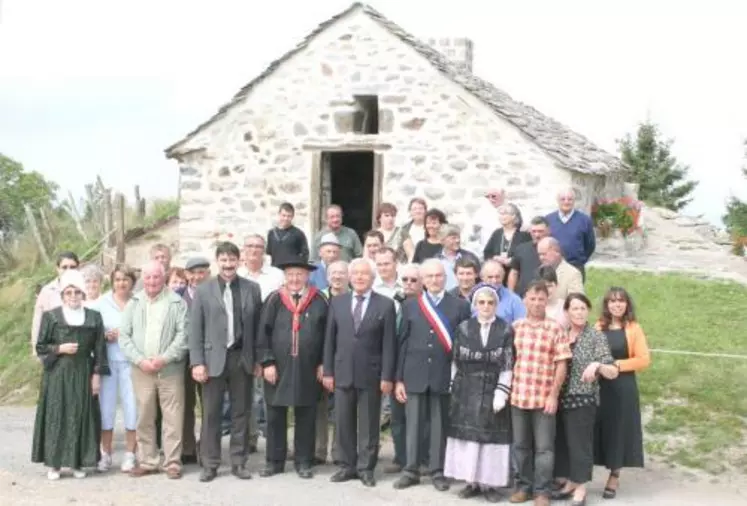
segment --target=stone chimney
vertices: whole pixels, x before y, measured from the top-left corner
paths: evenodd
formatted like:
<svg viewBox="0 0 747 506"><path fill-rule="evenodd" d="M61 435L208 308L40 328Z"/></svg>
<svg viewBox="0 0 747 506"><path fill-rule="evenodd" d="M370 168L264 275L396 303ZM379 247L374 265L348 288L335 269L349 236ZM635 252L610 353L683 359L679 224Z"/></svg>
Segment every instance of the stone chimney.
<svg viewBox="0 0 747 506"><path fill-rule="evenodd" d="M442 37L440 38L430 38L426 39L426 43L438 51L449 60L457 66L472 73L473 59L473 43L471 39L464 37L454 38Z"/></svg>

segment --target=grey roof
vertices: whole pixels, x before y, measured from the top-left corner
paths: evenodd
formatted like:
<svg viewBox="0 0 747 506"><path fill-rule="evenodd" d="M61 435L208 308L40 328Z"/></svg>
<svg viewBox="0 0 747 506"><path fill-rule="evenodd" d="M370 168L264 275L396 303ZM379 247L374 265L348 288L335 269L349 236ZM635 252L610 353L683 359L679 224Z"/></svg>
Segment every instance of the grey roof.
<svg viewBox="0 0 747 506"><path fill-rule="evenodd" d="M292 50L273 62L258 76L246 85L210 119L196 128L180 141L166 149L167 158L178 157L180 146L205 127L224 116L233 106L241 102L257 84L272 73L287 60L307 47L311 40L341 18L358 9L415 50L444 75L478 98L502 118L512 124L532 140L539 147L558 162L561 167L582 173L602 175L625 170L625 166L618 157L598 147L588 139L555 120L544 115L534 108L513 99L506 93L467 70L453 64L437 50L419 40L367 4L356 2L344 11L322 23Z"/></svg>

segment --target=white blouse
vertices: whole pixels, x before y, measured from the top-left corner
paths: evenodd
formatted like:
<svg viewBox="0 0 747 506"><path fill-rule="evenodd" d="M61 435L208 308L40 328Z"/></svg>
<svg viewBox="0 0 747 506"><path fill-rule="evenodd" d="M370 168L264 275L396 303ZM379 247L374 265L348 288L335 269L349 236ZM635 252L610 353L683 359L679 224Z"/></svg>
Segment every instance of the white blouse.
<svg viewBox="0 0 747 506"><path fill-rule="evenodd" d="M84 324L85 318L85 309L82 305L80 308L74 309L68 307L63 305L62 310L64 318L67 324L71 326L80 326Z"/></svg>

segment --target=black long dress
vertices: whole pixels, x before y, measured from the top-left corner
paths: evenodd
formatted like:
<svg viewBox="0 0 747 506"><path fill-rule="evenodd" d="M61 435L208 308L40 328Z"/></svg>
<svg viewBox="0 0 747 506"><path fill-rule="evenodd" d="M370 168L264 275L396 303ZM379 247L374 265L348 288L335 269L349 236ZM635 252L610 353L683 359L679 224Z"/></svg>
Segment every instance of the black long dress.
<svg viewBox="0 0 747 506"><path fill-rule="evenodd" d="M32 462L43 463L48 467L57 469L65 467L78 469L95 466L98 460L100 412L97 408L97 399L92 395L91 376L95 373L104 375L109 374L103 323L100 313L86 308L84 323L79 326L67 325L61 307L44 313L36 350L44 365L44 370L35 419L32 453ZM78 352L73 355L57 355L56 351L60 344L78 342Z"/></svg>
<svg viewBox="0 0 747 506"><path fill-rule="evenodd" d="M643 438L639 394L635 372L621 372L615 380L600 379L600 401L595 428L595 441L594 456L595 464L612 470L644 466ZM625 331L621 329L604 331L614 360L629 359L629 353Z"/></svg>

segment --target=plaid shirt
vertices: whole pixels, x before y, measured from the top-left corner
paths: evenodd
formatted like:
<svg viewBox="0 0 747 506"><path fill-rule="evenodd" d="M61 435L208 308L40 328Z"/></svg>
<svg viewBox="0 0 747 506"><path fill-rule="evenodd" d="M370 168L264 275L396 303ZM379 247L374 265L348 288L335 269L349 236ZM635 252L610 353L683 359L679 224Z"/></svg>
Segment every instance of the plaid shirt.
<svg viewBox="0 0 747 506"><path fill-rule="evenodd" d="M513 323L515 334L514 342L516 354L513 372L513 382L511 396L511 404L517 408L529 410L544 408L545 402L551 392L554 380L556 362L572 359L572 355L566 331L554 320L549 319L539 322L533 322L526 319L521 319Z"/></svg>

